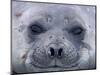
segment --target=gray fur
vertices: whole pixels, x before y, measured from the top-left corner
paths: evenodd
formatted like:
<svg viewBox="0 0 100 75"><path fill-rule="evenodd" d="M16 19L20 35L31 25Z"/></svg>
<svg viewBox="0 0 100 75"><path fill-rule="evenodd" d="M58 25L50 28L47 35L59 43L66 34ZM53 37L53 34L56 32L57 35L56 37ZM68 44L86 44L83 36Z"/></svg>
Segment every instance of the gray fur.
<svg viewBox="0 0 100 75"><path fill-rule="evenodd" d="M18 2L13 2L12 9L12 30L13 32L12 37L13 41L12 56L12 66L15 72L19 73L34 72L54 71L66 70L70 70L89 69L94 69L95 67L95 7L93 6L86 6L66 5L50 4L38 3ZM45 31L40 33L41 34L32 34L28 28L31 24L37 23L38 21L41 26L42 24ZM84 34L78 37L79 36L74 36L69 32L73 27L77 26L77 25L82 27L84 30ZM52 47L54 48L55 56L52 58L49 57L50 51L50 47ZM60 59L57 55L57 53L60 48L62 48L63 49L62 54ZM58 67L53 67L56 65Z"/></svg>

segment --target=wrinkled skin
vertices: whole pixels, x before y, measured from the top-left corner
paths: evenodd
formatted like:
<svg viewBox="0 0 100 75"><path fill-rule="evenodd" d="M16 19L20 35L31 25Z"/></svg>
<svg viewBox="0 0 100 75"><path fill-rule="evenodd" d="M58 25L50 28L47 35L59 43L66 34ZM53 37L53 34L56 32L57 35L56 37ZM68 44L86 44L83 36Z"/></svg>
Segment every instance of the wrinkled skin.
<svg viewBox="0 0 100 75"><path fill-rule="evenodd" d="M17 2L13 2L12 14L13 22L12 20L13 28L13 42L12 55L12 59L13 71L17 73L35 72L54 71L69 70L88 69L95 69L95 11L94 13L95 9L96 8L87 6L81 7L83 6L65 5L51 4L47 4L39 3L41 4L35 3L27 3L21 2L23 3ZM89 15L90 11L92 13Z"/></svg>

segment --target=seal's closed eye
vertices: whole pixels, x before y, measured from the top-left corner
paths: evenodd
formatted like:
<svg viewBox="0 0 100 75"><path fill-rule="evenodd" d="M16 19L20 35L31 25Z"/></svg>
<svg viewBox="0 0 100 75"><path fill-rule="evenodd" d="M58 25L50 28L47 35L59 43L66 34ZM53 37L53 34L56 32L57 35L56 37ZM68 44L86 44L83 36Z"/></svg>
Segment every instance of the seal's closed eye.
<svg viewBox="0 0 100 75"><path fill-rule="evenodd" d="M80 27L75 27L71 29L71 33L75 35L80 35L83 31L84 30Z"/></svg>
<svg viewBox="0 0 100 75"><path fill-rule="evenodd" d="M44 28L39 24L37 23L33 23L35 24L31 24L29 27L29 29L32 33L33 34L39 34L44 32Z"/></svg>

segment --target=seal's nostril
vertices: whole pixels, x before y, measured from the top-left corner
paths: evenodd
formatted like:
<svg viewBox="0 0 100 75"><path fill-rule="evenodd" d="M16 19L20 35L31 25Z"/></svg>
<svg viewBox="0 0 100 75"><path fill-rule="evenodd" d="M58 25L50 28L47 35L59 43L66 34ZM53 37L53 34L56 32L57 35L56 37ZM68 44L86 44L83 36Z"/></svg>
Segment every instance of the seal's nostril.
<svg viewBox="0 0 100 75"><path fill-rule="evenodd" d="M54 48L50 47L51 56L54 56L55 54Z"/></svg>
<svg viewBox="0 0 100 75"><path fill-rule="evenodd" d="M63 48L60 48L58 51L58 56L61 57L62 55Z"/></svg>
<svg viewBox="0 0 100 75"><path fill-rule="evenodd" d="M49 54L49 57L52 58L57 58L55 57L61 58L62 57L63 49L64 48L60 48L58 49L53 47L49 47L49 52L48 50Z"/></svg>

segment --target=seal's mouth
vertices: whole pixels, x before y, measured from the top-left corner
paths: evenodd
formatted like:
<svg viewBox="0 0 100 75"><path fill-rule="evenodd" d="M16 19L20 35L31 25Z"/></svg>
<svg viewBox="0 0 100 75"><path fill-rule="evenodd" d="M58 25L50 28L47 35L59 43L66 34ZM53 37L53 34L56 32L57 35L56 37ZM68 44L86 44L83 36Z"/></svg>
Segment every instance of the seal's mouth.
<svg viewBox="0 0 100 75"><path fill-rule="evenodd" d="M40 66L31 62L30 64L35 67L43 69L54 68L64 68L62 69L66 68L64 69L69 68L77 67L79 63L79 61L76 62L70 65L66 65L64 66L57 64L52 65L48 66Z"/></svg>

